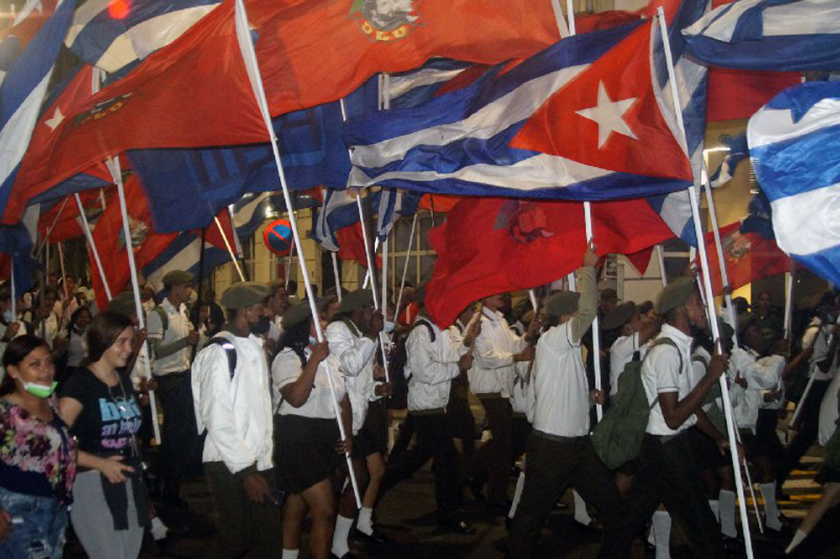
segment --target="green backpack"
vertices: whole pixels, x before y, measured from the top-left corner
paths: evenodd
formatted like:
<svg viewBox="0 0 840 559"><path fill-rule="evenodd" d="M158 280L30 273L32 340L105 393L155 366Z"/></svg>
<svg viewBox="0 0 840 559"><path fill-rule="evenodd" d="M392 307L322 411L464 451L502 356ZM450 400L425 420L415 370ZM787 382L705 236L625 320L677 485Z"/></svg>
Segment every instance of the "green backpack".
<svg viewBox="0 0 840 559"><path fill-rule="evenodd" d="M627 362L619 378L617 392L610 407L591 433L591 440L597 454L609 469L614 470L639 456L650 413L658 400L658 396L652 404L648 404L647 397L641 376L643 360ZM677 349L680 359L680 372L683 366L682 355L674 341L666 337L656 339L652 347L667 344Z"/></svg>

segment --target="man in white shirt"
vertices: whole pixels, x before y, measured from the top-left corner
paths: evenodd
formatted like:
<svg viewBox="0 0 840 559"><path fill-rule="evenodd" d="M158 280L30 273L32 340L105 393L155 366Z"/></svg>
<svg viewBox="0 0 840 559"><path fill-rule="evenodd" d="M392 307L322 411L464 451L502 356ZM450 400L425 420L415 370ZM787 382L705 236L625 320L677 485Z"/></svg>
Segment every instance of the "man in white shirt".
<svg viewBox="0 0 840 559"><path fill-rule="evenodd" d="M163 502L175 506L186 506L179 495L181 478L187 469L200 462L201 444L195 427L189 374L193 348L199 341L199 335L189 320L186 304L192 290L193 275L187 271L175 270L167 273L162 279L168 296L148 315L148 341L154 353L153 374L158 387L157 394L161 401L164 414L164 423L162 435L161 468L163 483Z"/></svg>
<svg viewBox="0 0 840 559"><path fill-rule="evenodd" d="M695 386L691 374L692 328L706 329L708 325L706 310L693 278L679 278L663 289L656 301L656 312L665 318L657 340L663 340L653 346L642 364L641 377L651 409L641 452L639 471L634 484L633 516L641 526L662 502L672 517L682 524L693 557L712 558L721 556L722 544L718 524L707 501L705 489L692 454L688 438L688 429L694 425L716 442L720 451L724 452L728 445L726 438L711 424L701 407L708 393L728 367L728 355L713 355L705 374Z"/></svg>
<svg viewBox="0 0 840 559"><path fill-rule="evenodd" d="M512 331L500 311L505 303L504 293L484 298L481 320L481 334L475 339L474 362L468 374L470 388L485 408L487 422L493 438L475 452L466 467L467 475L474 480L486 478L488 483L487 508L494 514L505 515L511 507L507 491L509 474L512 463L512 409L509 399L515 373L514 365L519 362L533 360L534 347L528 343L538 325L533 321L533 327L525 336L519 337Z"/></svg>
<svg viewBox="0 0 840 559"><path fill-rule="evenodd" d="M469 350L480 330L480 321L475 321L468 332L463 337L452 329L442 330L421 311L406 342L407 359L405 372L408 377L408 413L414 418L416 444L396 457L389 465L382 482L380 497L400 481L410 476L428 461L434 459L435 494L437 506L437 521L441 529L462 534L473 534L475 530L473 526L455 517L460 506L459 469L459 456L454 444L451 427L446 415L451 382L463 370L469 370L474 360ZM414 297L422 309L424 289L421 285Z"/></svg>
<svg viewBox="0 0 840 559"><path fill-rule="evenodd" d="M281 534L281 504L277 498L272 458L273 446L273 422L268 364L260 340L249 331L262 314L267 291L263 285L252 282L241 282L230 287L222 294L221 303L226 310L228 321L218 336L226 339L224 344L213 343L201 351L193 364L191 385L195 396L194 412L198 429L207 432L203 450L203 461L215 508L219 518L219 541L214 556L223 559L246 557L263 558L280 558L282 553ZM235 366L229 354L231 350L235 355Z"/></svg>
<svg viewBox="0 0 840 559"><path fill-rule="evenodd" d="M558 292L549 297L543 311L545 328L537 344L531 383L534 397L533 428L526 450L527 466L522 496L511 525L510 540L510 558L515 559L528 559L533 556L541 527L557 501L571 484L587 502L595 506L604 525L604 536L601 557L620 557L627 554L633 535L627 528L622 529L624 505L611 473L598 457L589 438L591 403L603 402L603 392L590 391L581 350L581 340L597 314L597 293L595 268L598 258L592 249L586 251L578 277L581 292Z"/></svg>
<svg viewBox="0 0 840 559"><path fill-rule="evenodd" d="M619 378L628 362L643 360L647 352L648 341L659 331L660 323L658 318L644 322L641 315L634 302L626 302L616 307L605 316L602 326L603 331L618 330L618 336L610 347L610 398L614 397L618 390Z"/></svg>

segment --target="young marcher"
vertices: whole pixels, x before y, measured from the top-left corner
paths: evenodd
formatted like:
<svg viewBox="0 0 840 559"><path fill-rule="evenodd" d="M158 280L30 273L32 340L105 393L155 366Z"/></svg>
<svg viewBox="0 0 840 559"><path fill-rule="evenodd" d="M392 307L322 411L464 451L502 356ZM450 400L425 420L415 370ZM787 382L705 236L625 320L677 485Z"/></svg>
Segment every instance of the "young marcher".
<svg viewBox="0 0 840 559"><path fill-rule="evenodd" d="M377 339L384 326L382 314L374 311L371 290L359 289L344 296L337 313L325 331L331 355L337 356L345 376L345 382L352 407L353 419L353 443L354 469L362 492L362 508L358 512L357 535L373 543L384 543L385 539L379 532L374 530L372 514L385 468L386 445L384 427L384 408L372 408L370 403L388 394L389 386L377 380L374 373L377 348ZM348 539L356 513L356 505L351 487L347 484L341 497L331 552L340 558L349 553Z"/></svg>
<svg viewBox="0 0 840 559"><path fill-rule="evenodd" d="M132 354L135 335L131 321L123 315L107 311L92 319L87 332L89 355L82 368L69 378L62 390L59 404L62 417L71 428L71 434L78 440L79 456L79 471L73 488L74 504L70 514L74 529L90 559L132 559L139 556L145 527L149 526L150 518L147 508L147 496L136 438L142 423L139 399L134 390L128 373L124 370Z"/></svg>
<svg viewBox="0 0 840 559"><path fill-rule="evenodd" d="M283 559L294 559L298 557L304 521L311 515L312 523L310 538L311 556L315 559L329 559L336 517L336 500L331 481L344 453L352 450L352 413L338 359L329 354L328 342L317 343L317 333L311 318L309 304L304 302L292 306L283 314L284 332L280 340L279 352L272 365L272 381L276 413L274 417L275 462L279 488L287 493L283 511ZM348 439L342 442L336 418L337 402Z"/></svg>
<svg viewBox="0 0 840 559"><path fill-rule="evenodd" d="M470 387L485 409L487 423L493 437L474 453L466 468L466 473L473 484L486 480L488 485L487 509L494 514L507 515L511 505L508 495L508 483L512 459L512 409L509 398L512 384L515 374L514 367L517 362L533 360L534 347L525 340L534 335L537 324L524 337L518 337L510 328L501 311L505 303L505 294L501 293L484 298L481 320L481 334L476 338L473 365L468 374Z"/></svg>
<svg viewBox="0 0 840 559"><path fill-rule="evenodd" d="M454 438L460 439L463 459L468 462L475 450L476 432L475 418L470 407L469 398L469 388L468 369L461 368L458 376L451 380L449 400L447 407L447 414ZM449 329L453 336L464 336L464 330L475 312L475 307L470 304L459 316Z"/></svg>
<svg viewBox="0 0 840 559"><path fill-rule="evenodd" d="M55 395L54 368L48 347L42 339L31 335L22 335L10 341L1 360L6 375L0 383L0 441L5 441L0 447L0 557L7 559L31 559L36 551L42 559L59 559L63 556L64 536L68 520L68 507L72 501L71 489L76 475L76 445L58 412L58 403Z"/></svg>
<svg viewBox="0 0 840 559"><path fill-rule="evenodd" d="M446 416L451 382L463 370L469 370L473 360L470 349L481 327L477 320L463 336L450 329L442 330L427 317L423 305L424 289L422 285L415 293L415 301L418 305L420 312L406 343L407 354L406 373L408 377L408 413L414 418L416 444L397 456L388 466L380 489L380 498L400 481L409 477L428 461L434 459L435 496L437 507L437 521L439 529L461 534L471 534L475 532L474 526L457 517L461 495L459 479L460 458L455 447L450 424Z"/></svg>
<svg viewBox="0 0 840 559"><path fill-rule="evenodd" d="M648 353L642 365L641 377L651 409L639 459L639 470L634 482L630 514L639 527L648 519L660 503L664 504L671 517L683 526L692 555L699 558L719 557L723 550L719 527L707 501L706 492L690 447L688 436L689 428L695 424L708 436L712 437L722 453L728 448L728 441L709 421L701 407L708 393L728 367L728 355L713 355L704 377L694 386L691 372L692 328L707 329L708 323L707 314L694 280L690 278L679 278L664 288L657 299L656 312L665 318L657 343Z"/></svg>
<svg viewBox="0 0 840 559"><path fill-rule="evenodd" d="M163 282L168 295L148 316L148 340L154 355L153 374L158 387L157 394L161 402L164 414L160 471L163 482L163 502L168 505L187 506L180 496L181 479L188 469L200 462L201 443L196 430L190 383L190 367L194 346L199 342L199 335L190 321L186 304L192 291L193 274L180 270L173 270L164 275Z"/></svg>
<svg viewBox="0 0 840 559"><path fill-rule="evenodd" d="M199 430L206 430L203 454L204 467L219 520L219 542L214 554L218 559L249 557L269 559L281 557L281 516L272 461L273 450L271 390L268 367L261 341L250 332L263 312L267 289L263 285L252 282L241 282L230 287L223 293L220 301L229 319L217 337L220 343L212 343L198 354L192 368L191 380L195 407L194 411Z"/></svg>
<svg viewBox="0 0 840 559"><path fill-rule="evenodd" d="M603 403L603 393L590 391L581 350L581 339L595 318L597 310L597 292L594 266L599 259L591 246L583 256L583 266L578 273L580 293L562 292L553 294L544 304L544 330L537 343L531 384L535 400L533 428L526 451L527 467L522 496L511 525L509 555L513 559L528 559L533 557L541 527L557 501L570 485L576 488L584 499L597 509L604 527L601 557L625 557L634 534L621 524L626 521L623 501L611 473L598 457L590 440L590 406L597 402Z"/></svg>

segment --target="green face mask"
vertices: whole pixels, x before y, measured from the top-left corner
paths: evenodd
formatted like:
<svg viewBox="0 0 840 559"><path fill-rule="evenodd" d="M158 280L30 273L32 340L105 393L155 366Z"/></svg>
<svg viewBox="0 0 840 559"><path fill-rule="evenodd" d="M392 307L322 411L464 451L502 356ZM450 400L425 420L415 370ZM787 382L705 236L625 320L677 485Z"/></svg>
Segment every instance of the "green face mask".
<svg viewBox="0 0 840 559"><path fill-rule="evenodd" d="M50 385L45 385L27 382L24 382L24 389L31 394L39 398L46 398L53 394L57 386L57 382L53 381Z"/></svg>

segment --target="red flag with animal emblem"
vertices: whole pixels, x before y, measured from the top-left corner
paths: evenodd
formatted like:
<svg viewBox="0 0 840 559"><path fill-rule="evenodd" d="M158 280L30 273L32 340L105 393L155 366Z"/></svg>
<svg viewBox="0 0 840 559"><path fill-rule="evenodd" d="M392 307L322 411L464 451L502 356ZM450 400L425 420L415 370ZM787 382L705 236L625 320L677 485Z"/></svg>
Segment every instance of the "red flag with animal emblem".
<svg viewBox="0 0 840 559"><path fill-rule="evenodd" d="M736 289L754 281L790 271L791 260L778 246L774 239L768 239L755 232L740 232L740 221L720 228L722 251L731 288ZM709 257L709 269L715 295L722 295L722 287L718 254L712 232L706 235L706 244Z"/></svg>
<svg viewBox="0 0 840 559"><path fill-rule="evenodd" d="M431 317L441 326L448 326L467 305L483 297L502 292L536 287L550 283L580 267L586 241L583 207L581 203L561 201L537 202L500 198L462 199L448 214L446 223L430 232L429 241L438 254L432 277L428 285L425 303ZM633 254L672 237L672 232L644 199L592 203L593 231L598 253L602 255L610 253Z"/></svg>

